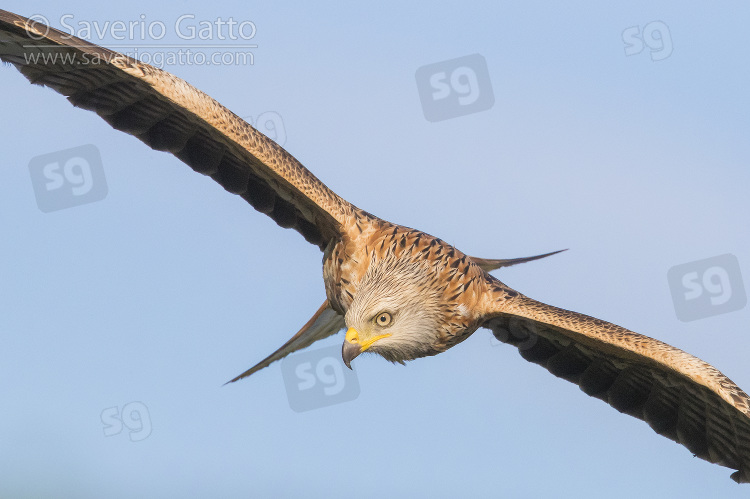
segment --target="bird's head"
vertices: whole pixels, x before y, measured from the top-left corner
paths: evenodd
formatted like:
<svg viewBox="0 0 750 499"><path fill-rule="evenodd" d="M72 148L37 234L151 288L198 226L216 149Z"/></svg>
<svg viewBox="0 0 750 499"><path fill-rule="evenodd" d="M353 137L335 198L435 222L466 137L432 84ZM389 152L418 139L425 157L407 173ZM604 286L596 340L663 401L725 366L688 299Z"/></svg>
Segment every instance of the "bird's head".
<svg viewBox="0 0 750 499"><path fill-rule="evenodd" d="M366 351L378 354L390 361L399 363L439 352L439 331L444 328L446 306L442 301L443 294L434 267L427 261L414 261L393 258L382 260L372 264L359 284L354 298L345 315L345 321L348 328L342 350L342 357L348 368L354 358Z"/></svg>

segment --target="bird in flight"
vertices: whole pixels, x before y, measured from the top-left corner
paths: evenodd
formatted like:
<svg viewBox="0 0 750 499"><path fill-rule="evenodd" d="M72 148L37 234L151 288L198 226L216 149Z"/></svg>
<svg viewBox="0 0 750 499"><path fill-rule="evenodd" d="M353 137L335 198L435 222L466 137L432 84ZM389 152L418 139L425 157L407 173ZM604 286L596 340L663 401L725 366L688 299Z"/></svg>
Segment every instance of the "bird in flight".
<svg viewBox="0 0 750 499"><path fill-rule="evenodd" d="M488 272L495 269L546 257L558 252L524 258L491 260L472 257L434 236L380 219L336 195L285 150L203 92L167 72L12 13L0 10L0 59L16 67L31 83L47 86L65 96L74 106L95 112L114 128L132 135L154 149L169 152L198 172L207 175L285 228L293 228L323 252L323 277L327 299L310 319L284 346L230 382L244 378L293 352L346 328L341 357L347 366L364 351L400 363L441 353L468 338L478 328L490 328L497 339L517 347L522 357L579 386L587 395L599 398L621 412L646 421L655 432L683 445L697 457L736 470L731 476L738 483L750 483L750 397L712 365L670 345L598 319L538 302L505 285Z"/></svg>

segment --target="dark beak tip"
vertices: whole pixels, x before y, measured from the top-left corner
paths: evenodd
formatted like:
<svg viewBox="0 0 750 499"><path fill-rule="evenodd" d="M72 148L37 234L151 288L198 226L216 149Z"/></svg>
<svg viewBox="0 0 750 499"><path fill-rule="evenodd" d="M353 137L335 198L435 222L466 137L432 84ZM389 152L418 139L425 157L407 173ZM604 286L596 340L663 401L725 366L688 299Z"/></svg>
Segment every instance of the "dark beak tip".
<svg viewBox="0 0 750 499"><path fill-rule="evenodd" d="M351 370L354 370L351 366L351 361L355 358L361 353L361 347L357 344L351 343L345 340L342 346L342 359L345 365Z"/></svg>

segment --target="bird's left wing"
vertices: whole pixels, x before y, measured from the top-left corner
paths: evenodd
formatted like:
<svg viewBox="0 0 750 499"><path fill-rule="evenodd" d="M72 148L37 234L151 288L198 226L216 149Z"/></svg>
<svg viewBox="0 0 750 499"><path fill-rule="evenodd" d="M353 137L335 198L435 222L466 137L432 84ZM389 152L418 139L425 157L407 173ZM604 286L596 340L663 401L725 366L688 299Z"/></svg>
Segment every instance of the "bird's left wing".
<svg viewBox="0 0 750 499"><path fill-rule="evenodd" d="M483 327L490 328L497 339L516 346L524 359L542 366L557 376L579 385L586 394L601 399L619 411L646 421L654 431L683 445L701 459L737 470L731 477L739 483L750 483L750 397L715 367L677 348L602 320L535 301L511 289L489 275L489 288L483 307Z"/></svg>
<svg viewBox="0 0 750 499"><path fill-rule="evenodd" d="M209 175L228 191L241 196L257 210L268 215L281 226L297 230L310 242L324 248L331 239L338 237L352 206L333 192L281 147L210 97L172 74L9 12L0 10L0 60L11 63L33 83L48 86L67 97L73 105L95 112L115 128L135 136L153 149L169 152L202 174Z"/></svg>

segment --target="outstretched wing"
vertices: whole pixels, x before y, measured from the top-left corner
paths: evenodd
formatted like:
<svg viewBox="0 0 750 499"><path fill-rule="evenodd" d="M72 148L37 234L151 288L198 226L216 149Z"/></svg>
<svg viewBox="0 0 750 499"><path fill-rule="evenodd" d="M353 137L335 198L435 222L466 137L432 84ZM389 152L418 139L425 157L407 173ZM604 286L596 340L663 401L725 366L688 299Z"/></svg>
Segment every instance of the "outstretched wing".
<svg viewBox="0 0 750 499"><path fill-rule="evenodd" d="M750 397L713 366L681 350L659 341L598 319L538 302L516 292L490 276L490 293L483 327L490 328L500 341L517 346L522 358L547 368L552 374L577 384L586 394L603 400L619 411L646 421L654 431L683 445L701 459L737 470L731 477L740 484L750 482Z"/></svg>
<svg viewBox="0 0 750 499"><path fill-rule="evenodd" d="M198 172L210 176L228 191L241 196L257 210L268 215L282 227L296 229L310 242L324 248L329 240L338 236L351 205L333 192L281 147L207 95L167 72L0 9L0 59L12 64L33 83L48 86L67 97L73 105L95 112L116 129L135 136L153 149L170 152Z"/></svg>

